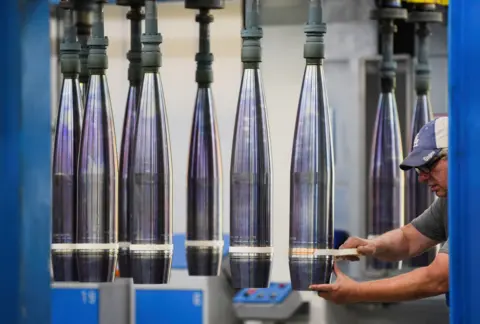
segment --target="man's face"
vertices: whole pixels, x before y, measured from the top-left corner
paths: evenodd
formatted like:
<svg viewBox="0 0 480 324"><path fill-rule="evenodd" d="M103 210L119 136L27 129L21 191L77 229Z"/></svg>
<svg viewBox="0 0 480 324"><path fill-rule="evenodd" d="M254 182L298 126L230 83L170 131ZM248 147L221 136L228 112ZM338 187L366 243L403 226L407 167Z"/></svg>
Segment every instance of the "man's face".
<svg viewBox="0 0 480 324"><path fill-rule="evenodd" d="M427 184L435 194L439 197L447 197L448 187L448 162L446 158L441 159L436 161L429 167L429 171L425 172L423 170L419 172L419 181Z"/></svg>

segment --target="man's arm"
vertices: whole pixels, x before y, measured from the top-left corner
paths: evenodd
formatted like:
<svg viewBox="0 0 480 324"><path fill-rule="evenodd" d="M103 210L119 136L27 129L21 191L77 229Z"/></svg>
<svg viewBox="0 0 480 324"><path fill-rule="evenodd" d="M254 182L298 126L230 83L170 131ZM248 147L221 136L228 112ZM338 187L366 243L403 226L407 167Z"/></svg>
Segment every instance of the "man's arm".
<svg viewBox="0 0 480 324"><path fill-rule="evenodd" d="M341 248L356 248L360 254L368 255L372 255L377 258L386 261L396 261L405 259L419 254L441 242L447 239L444 227L444 215L446 212L446 203L444 199L439 198L432 203L427 210L413 220L410 224L406 225L401 228L390 231L373 239L369 240L354 237L350 238L343 244ZM350 260L358 260L358 258L349 257Z"/></svg>
<svg viewBox="0 0 480 324"><path fill-rule="evenodd" d="M390 278L372 281L359 283L355 293L355 300L359 301L384 302L397 302L406 301L429 297L439 295L447 292L449 288L449 270L448 266L449 261L448 254L444 253L439 253L433 262L429 266L416 269L405 274Z"/></svg>
<svg viewBox="0 0 480 324"><path fill-rule="evenodd" d="M381 260L388 261L396 261L405 259L409 257L417 255L434 246L440 242L431 239L421 233L411 224L407 224L401 228L390 231L371 240L375 247L375 251L373 256Z"/></svg>

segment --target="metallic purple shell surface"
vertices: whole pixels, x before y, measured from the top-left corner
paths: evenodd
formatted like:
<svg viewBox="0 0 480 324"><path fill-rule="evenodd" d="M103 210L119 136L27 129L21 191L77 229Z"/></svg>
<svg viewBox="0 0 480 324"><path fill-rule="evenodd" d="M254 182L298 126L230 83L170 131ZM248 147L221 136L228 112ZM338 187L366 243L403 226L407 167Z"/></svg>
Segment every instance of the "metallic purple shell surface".
<svg viewBox="0 0 480 324"><path fill-rule="evenodd" d="M131 276L136 284L162 284L169 282L173 250L172 241L172 171L170 142L167 115L163 90L159 73L144 73L136 123L129 180L129 200L131 208L130 233L130 250Z"/></svg>
<svg viewBox="0 0 480 324"><path fill-rule="evenodd" d="M210 87L200 87L197 93L191 132L187 178L187 219L186 244L187 262L189 275L208 276L215 276L219 275L223 251L222 220L222 165L217 125L212 94Z"/></svg>
<svg viewBox="0 0 480 324"><path fill-rule="evenodd" d="M76 224L77 178L76 173L78 162L78 153L80 141L82 120L82 100L78 77L73 78L64 78L62 85L59 105L57 115L54 144L52 173L53 177L52 196L52 257L53 277L54 281L78 281L74 250L74 245L76 241Z"/></svg>
<svg viewBox="0 0 480 324"><path fill-rule="evenodd" d="M310 284L320 284L329 283L333 267L333 258L329 256L321 256L315 255L315 251L327 249L333 249L333 209L334 161L331 122L328 99L324 77L323 66L319 64L307 64L305 68L296 120L291 161L290 186L290 201L289 262L291 282L294 290L309 290Z"/></svg>
<svg viewBox="0 0 480 324"><path fill-rule="evenodd" d="M130 276L129 249L128 249L130 241L129 234L129 229L128 225L129 221L128 188L128 180L130 164L130 158L138 105L137 105L140 86L130 85L127 100L124 120L120 154L119 187L119 227L118 231L119 249L118 261L119 265L120 277L128 278Z"/></svg>
<svg viewBox="0 0 480 324"><path fill-rule="evenodd" d="M116 142L113 116L107 80L105 75L91 75L88 88L83 123L79 157L78 177L77 254L79 281L84 282L108 282L114 279L117 256L118 239L117 234L117 212L118 168Z"/></svg>
<svg viewBox="0 0 480 324"><path fill-rule="evenodd" d="M418 216L422 214L433 202L435 198L435 195L426 183L420 183L418 180L418 173L413 169L406 172L406 213L405 224L409 223ZM421 95L418 95L411 126L411 147L413 147L413 143L416 135L424 125L433 119L433 115L429 97L425 94ZM427 266L432 262L436 255L436 249L432 248L424 253L405 261L404 264L410 267L420 267Z"/></svg>
<svg viewBox="0 0 480 324"><path fill-rule="evenodd" d="M80 83L79 86L80 86L80 90L81 98L86 100L86 90L88 86L88 83Z"/></svg>
<svg viewBox="0 0 480 324"><path fill-rule="evenodd" d="M369 209L367 234L370 239L383 234L388 231L401 227L404 223L404 212L405 182L404 174L399 167L403 159L402 140L396 102L394 94L391 92L380 94L371 150L371 154L369 184ZM369 257L367 260L367 272L373 271L394 270L399 269L399 262L387 262Z"/></svg>
<svg viewBox="0 0 480 324"><path fill-rule="evenodd" d="M256 68L246 68L243 72L242 80L237 109L232 150L230 177L230 248L229 255L232 278L232 284L234 288L260 288L269 286L273 252L272 239L272 187L272 169L270 135L267 112L260 69Z"/></svg>

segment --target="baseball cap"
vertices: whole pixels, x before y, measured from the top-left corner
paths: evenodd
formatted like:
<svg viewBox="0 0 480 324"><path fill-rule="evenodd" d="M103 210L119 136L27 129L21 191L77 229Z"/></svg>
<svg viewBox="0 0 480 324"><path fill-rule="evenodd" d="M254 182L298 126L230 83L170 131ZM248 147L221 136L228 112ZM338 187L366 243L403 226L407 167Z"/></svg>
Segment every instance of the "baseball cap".
<svg viewBox="0 0 480 324"><path fill-rule="evenodd" d="M432 161L444 148L448 148L448 117L439 117L429 122L422 127L414 139L412 150L400 165L400 168L405 171L416 167L420 167Z"/></svg>

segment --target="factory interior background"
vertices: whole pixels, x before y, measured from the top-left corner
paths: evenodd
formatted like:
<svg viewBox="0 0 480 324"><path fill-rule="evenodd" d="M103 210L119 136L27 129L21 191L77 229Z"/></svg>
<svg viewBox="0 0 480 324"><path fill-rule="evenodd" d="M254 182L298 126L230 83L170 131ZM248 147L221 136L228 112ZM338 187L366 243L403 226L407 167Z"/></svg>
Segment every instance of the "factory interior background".
<svg viewBox="0 0 480 324"><path fill-rule="evenodd" d="M324 0L324 19L327 24L325 74L333 123L335 159L335 229L347 230L352 235L365 237L366 200L368 161L379 90L378 51L378 35L377 22L369 19L369 13L374 7L374 0ZM304 33L308 2L303 0L262 0L263 60L261 67L271 135L273 170L273 236L274 255L271 282L289 282L288 254L289 206L289 177L292 146L299 94L305 63L303 55ZM186 226L186 177L191 124L197 85L195 81L195 55L198 50L198 25L195 21L195 11L184 9L184 3L158 3L159 32L164 36L161 48L163 58L160 72L165 93L172 152L173 178L173 233L184 233ZM225 9L212 11L215 19L211 26L211 50L214 56L214 82L212 86L221 144L223 179L223 227L226 234L229 230L229 175L232 141L242 68L240 57L241 45L241 0L227 1ZM448 311L442 300L431 312L427 302L421 307L408 303L384 310L380 309L376 315L368 315L369 309L357 310L353 307L327 304L313 293L303 292L301 297L312 302L310 323L441 323L448 320ZM109 37L107 74L114 115L117 149L120 145L128 86L126 54L130 46L130 22L125 17L129 7L105 5L105 34ZM405 154L409 146L410 121L415 99L413 46L409 47L396 39L397 81L397 99ZM430 39L431 93L432 109L437 116L447 113L447 29L444 23L431 25L433 34ZM52 14L51 24L52 64L52 137L62 78L59 67L58 44L62 37L62 25ZM349 274L355 277L361 275L363 262L348 264ZM414 42L413 26L401 22L402 34L411 38L407 43ZM335 316L335 321L329 320L329 316Z"/></svg>

